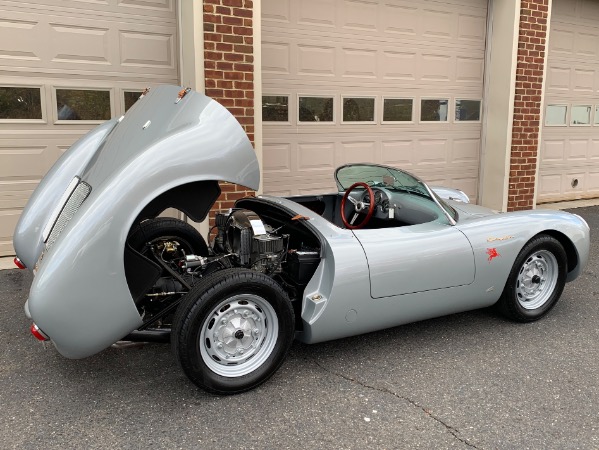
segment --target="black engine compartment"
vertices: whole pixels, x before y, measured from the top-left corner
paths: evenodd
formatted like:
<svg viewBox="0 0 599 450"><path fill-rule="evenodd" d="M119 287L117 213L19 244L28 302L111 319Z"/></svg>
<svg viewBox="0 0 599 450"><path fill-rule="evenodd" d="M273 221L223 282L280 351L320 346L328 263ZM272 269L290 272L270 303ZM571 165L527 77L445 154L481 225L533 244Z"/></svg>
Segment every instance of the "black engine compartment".
<svg viewBox="0 0 599 450"><path fill-rule="evenodd" d="M216 236L209 245L205 244L203 237L189 225L177 219L154 218L143 221L131 233L125 251L125 270L130 291L145 324L138 330L163 329L170 327L174 312L184 295L200 282L216 272L225 269L243 268L260 272L273 278L287 293L299 318L301 314L301 302L305 288L321 262L321 242L306 219L281 206L272 204L258 198L241 199L228 214L217 214L215 221ZM139 239L140 230L155 230L160 221L169 224L158 233ZM297 327L301 330L301 319Z"/></svg>

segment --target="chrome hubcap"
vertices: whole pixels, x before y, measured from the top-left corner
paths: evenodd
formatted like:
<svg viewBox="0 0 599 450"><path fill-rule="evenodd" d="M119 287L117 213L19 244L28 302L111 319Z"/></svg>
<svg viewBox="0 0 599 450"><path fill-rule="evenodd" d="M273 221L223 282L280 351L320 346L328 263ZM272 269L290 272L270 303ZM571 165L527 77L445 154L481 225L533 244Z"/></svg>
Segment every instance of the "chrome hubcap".
<svg viewBox="0 0 599 450"><path fill-rule="evenodd" d="M536 309L544 305L550 298L557 284L558 272L558 266L556 258L551 252L545 250L541 250L529 256L522 266L518 275L516 289L516 295L519 303L523 308L531 310Z"/></svg>
<svg viewBox="0 0 599 450"><path fill-rule="evenodd" d="M199 345L202 358L205 364L214 372L224 377L238 377L249 373L261 366L270 355L275 346L278 333L278 322L275 311L267 301L259 296L251 294L245 294L232 297L220 303L207 318L202 326Z"/></svg>

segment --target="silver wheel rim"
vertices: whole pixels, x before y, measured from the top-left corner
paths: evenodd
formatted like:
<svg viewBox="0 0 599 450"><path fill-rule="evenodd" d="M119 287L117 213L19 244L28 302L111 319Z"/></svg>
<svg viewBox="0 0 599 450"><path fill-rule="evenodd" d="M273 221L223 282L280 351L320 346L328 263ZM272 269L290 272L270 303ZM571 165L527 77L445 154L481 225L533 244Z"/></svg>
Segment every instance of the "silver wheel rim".
<svg viewBox="0 0 599 450"><path fill-rule="evenodd" d="M242 294L228 298L217 305L206 318L202 325L199 342L201 357L208 368L217 374L226 377L239 377L250 373L262 366L271 354L276 344L278 333L278 321L277 316L271 304L261 297L253 294Z"/></svg>
<svg viewBox="0 0 599 450"><path fill-rule="evenodd" d="M540 250L530 255L523 264L518 274L516 288L516 294L518 302L524 309L531 310L536 309L544 305L551 297L557 284L559 271L557 260L551 252L544 250Z"/></svg>

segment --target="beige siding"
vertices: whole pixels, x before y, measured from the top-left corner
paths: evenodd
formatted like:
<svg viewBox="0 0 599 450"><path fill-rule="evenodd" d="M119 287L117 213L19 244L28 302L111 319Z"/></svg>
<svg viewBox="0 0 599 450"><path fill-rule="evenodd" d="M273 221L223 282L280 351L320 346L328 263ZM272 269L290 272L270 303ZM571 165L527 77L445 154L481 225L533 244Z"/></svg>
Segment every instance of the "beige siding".
<svg viewBox="0 0 599 450"><path fill-rule="evenodd" d="M264 193L299 194L334 189L333 172L335 167L350 162L369 161L402 167L423 177L431 183L459 187L476 200L478 188L481 121L459 122L454 120L456 98L482 100L487 8L485 0L422 1L418 0L370 1L352 0L265 0L262 4L262 59L263 95L289 96L289 122L263 122ZM334 122L298 122L298 98L305 95L334 97ZM342 102L347 97L375 97L375 117L371 123L342 122ZM382 123L383 101L385 97L413 99L413 118L412 122ZM448 99L448 122L420 122L420 99Z"/></svg>
<svg viewBox="0 0 599 450"><path fill-rule="evenodd" d="M37 0L32 2L3 2L0 6L0 86L41 87L42 119L31 121L20 120L0 121L0 256L12 253L12 233L22 209L35 186L57 158L77 139L100 121L57 121L56 89L77 89L108 90L110 98L110 116L121 116L124 112L123 91L139 91L145 87L162 83L179 83L176 0L100 0L96 1L56 0Z"/></svg>
<svg viewBox="0 0 599 450"><path fill-rule="evenodd" d="M592 124L599 121L599 115L594 112L599 103L599 0L553 0L545 97L545 125L543 129L538 189L538 203L599 196L599 125ZM551 105L567 107L566 125L546 125L553 118L547 107ZM576 106L587 106L591 106L590 125L572 124L576 117Z"/></svg>

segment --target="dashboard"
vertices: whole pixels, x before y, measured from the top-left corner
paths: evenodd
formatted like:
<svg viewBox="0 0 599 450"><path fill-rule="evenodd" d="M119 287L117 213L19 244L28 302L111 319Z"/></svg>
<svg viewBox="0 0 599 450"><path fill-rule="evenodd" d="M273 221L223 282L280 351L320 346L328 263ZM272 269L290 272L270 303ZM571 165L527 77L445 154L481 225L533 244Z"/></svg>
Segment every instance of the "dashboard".
<svg viewBox="0 0 599 450"><path fill-rule="evenodd" d="M443 214L432 200L412 193L392 190L381 187L371 187L374 199L375 209L372 217L386 222L395 222L395 226L419 224L428 222L439 219ZM371 200L370 195L368 191L357 191L350 194L357 200L365 203L370 204ZM385 226L394 226L390 223ZM381 222L376 222L380 226Z"/></svg>

